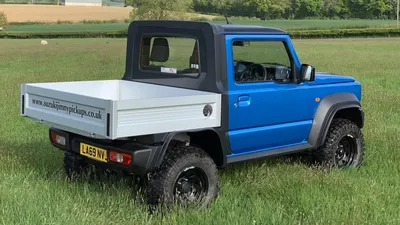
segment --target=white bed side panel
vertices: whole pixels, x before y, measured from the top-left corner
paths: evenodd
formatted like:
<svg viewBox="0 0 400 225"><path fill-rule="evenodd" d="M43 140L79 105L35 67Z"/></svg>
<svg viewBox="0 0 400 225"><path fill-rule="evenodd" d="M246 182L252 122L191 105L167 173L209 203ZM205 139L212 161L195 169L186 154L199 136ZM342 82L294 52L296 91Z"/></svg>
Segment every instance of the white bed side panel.
<svg viewBox="0 0 400 225"><path fill-rule="evenodd" d="M87 136L98 138L104 137L108 139L115 139L143 135L216 127L221 126L221 94L173 87L119 80L105 80L103 81L79 81L25 84L21 84L21 111L22 115L58 128ZM203 115L203 109L207 104L212 106L213 110L211 116L207 117Z"/></svg>
<svg viewBox="0 0 400 225"><path fill-rule="evenodd" d="M89 134L106 135L106 126L105 128L107 114L109 111L110 101L106 100L100 100L85 96L78 96L73 94L52 90L27 85L22 87L24 98L24 116L46 123L63 126L72 127L75 129L81 130Z"/></svg>
<svg viewBox="0 0 400 225"><path fill-rule="evenodd" d="M214 127L219 127L221 124L221 95L219 94L210 93L205 95L198 95L178 97L173 97L149 99L144 99L132 101L127 100L118 102L116 123L117 129L117 137L121 137L169 132L181 131ZM213 110L211 116L207 117L203 115L203 110L206 104L212 105Z"/></svg>

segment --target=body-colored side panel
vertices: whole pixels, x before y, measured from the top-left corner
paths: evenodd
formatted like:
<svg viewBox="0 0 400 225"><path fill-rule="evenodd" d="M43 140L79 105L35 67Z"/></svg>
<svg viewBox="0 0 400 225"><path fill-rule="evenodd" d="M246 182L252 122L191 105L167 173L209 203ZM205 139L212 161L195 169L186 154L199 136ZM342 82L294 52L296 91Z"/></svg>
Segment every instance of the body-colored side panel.
<svg viewBox="0 0 400 225"><path fill-rule="evenodd" d="M229 139L231 147L231 154L227 156L228 158L263 151L267 151L302 145L310 147L314 147L309 142L311 128L316 125L314 119L317 109L325 97L340 93L347 93L354 94L360 102L361 99L361 85L351 77L324 73L317 73L315 81L310 82L296 83L287 83L265 82L239 84L234 81L232 41L237 40L275 40L286 42L288 52L297 68L301 68L301 63L291 42L289 37L285 35L227 35L226 40L227 68L229 124L228 129ZM264 51L268 54L268 48Z"/></svg>
<svg viewBox="0 0 400 225"><path fill-rule="evenodd" d="M241 84L237 84L234 79L233 68L232 41L237 39L252 40L275 40L284 41L287 45L289 52L293 57L293 63L299 68L300 64L288 36L282 35L226 35L227 64L227 76L229 92L229 137L232 151L232 155L255 151L267 148L274 148L278 147L304 143L311 128L312 120L312 112L309 106L310 98L307 84L265 82ZM269 49L265 49L266 55Z"/></svg>
<svg viewBox="0 0 400 225"><path fill-rule="evenodd" d="M311 119L306 121L289 123L245 129L233 131L230 131L231 145L234 146L233 152L240 153L262 149L266 149L278 147L288 145L288 143L299 143L306 139L308 135L312 123Z"/></svg>
<svg viewBox="0 0 400 225"><path fill-rule="evenodd" d="M346 83L327 84L323 85L309 85L309 94L311 98L310 105L313 118L315 114L322 101L328 96L341 93L349 93L354 94L357 98L358 101L361 101L361 86L359 82L350 82ZM319 101L315 101L315 99L319 99Z"/></svg>

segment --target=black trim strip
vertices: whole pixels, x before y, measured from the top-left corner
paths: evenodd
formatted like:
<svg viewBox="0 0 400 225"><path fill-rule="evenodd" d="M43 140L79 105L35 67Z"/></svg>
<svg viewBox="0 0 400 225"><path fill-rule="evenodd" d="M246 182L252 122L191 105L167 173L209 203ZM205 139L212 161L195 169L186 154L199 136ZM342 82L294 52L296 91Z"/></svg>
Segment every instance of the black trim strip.
<svg viewBox="0 0 400 225"><path fill-rule="evenodd" d="M307 144L296 145L294 146L283 148L271 150L262 151L254 153L246 154L237 156L229 157L227 158L227 162L228 164L233 163L261 158L269 156L277 156L298 152L310 149L313 147L311 145L307 143Z"/></svg>
<svg viewBox="0 0 400 225"><path fill-rule="evenodd" d="M106 135L109 136L110 136L110 113L107 113L107 126Z"/></svg>
<svg viewBox="0 0 400 225"><path fill-rule="evenodd" d="M22 95L22 114L26 113L25 112L25 97L26 96Z"/></svg>

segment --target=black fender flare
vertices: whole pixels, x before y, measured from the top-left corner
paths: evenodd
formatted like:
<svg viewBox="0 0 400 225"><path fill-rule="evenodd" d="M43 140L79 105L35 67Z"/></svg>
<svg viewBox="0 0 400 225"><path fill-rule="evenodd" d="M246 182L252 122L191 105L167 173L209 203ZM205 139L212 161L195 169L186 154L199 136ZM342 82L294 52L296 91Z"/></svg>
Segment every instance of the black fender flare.
<svg viewBox="0 0 400 225"><path fill-rule="evenodd" d="M194 133L204 131L211 131L215 133L218 137L221 145L223 157L222 156L223 163L221 164L225 165L226 163L226 155L229 154L230 146L226 146L230 144L229 143L225 133L216 129L210 128L206 128L208 129L203 129L191 130L175 132L171 132L163 134L163 137L161 141L163 144L155 148L151 157L148 168L151 168L158 167L163 161L168 148L170 145L171 141L175 139L183 141L185 140L185 135L188 133ZM176 138L179 137L178 139ZM189 141L190 137L188 140Z"/></svg>
<svg viewBox="0 0 400 225"><path fill-rule="evenodd" d="M326 97L322 100L315 113L312 125L308 139L308 143L315 148L320 147L323 143L325 139L331 123L336 113L340 110L350 108L355 108L359 109L361 114L362 120L362 125L364 122L364 113L362 109L361 104L356 96L352 93L336 93L338 94L333 94Z"/></svg>
<svg viewBox="0 0 400 225"><path fill-rule="evenodd" d="M158 167L162 162L166 153L167 149L174 137L178 135L180 133L187 133L184 131L180 132L173 132L165 133L161 141L163 144L159 146L155 149L154 153L151 158L150 167L148 168L151 168Z"/></svg>

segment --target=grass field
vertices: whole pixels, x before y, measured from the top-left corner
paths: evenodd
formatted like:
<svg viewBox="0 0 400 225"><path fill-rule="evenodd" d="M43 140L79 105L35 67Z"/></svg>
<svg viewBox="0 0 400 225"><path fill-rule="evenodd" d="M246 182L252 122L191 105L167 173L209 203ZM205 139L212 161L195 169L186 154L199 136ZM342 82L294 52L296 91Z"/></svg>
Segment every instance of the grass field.
<svg viewBox="0 0 400 225"><path fill-rule="evenodd" d="M148 215L142 205L132 202L133 192L130 188L131 180L127 178L96 181L66 182L62 166L62 153L51 146L48 140L46 127L19 116L19 84L26 82L64 81L121 78L124 68L125 40L117 39L50 40L48 46L40 46L40 40L0 40L0 81L1 85L0 94L0 152L0 224L208 224L400 224L400 158L399 150L400 114L399 56L398 51L400 39L396 38L376 39L297 40L294 43L303 62L314 64L318 71L326 71L355 76L363 85L363 104L366 115L366 125L364 131L366 142L365 164L360 169L335 170L329 173L315 169L287 158L267 159L233 166L221 171L221 195L210 208L199 211L176 211L162 217Z"/></svg>

